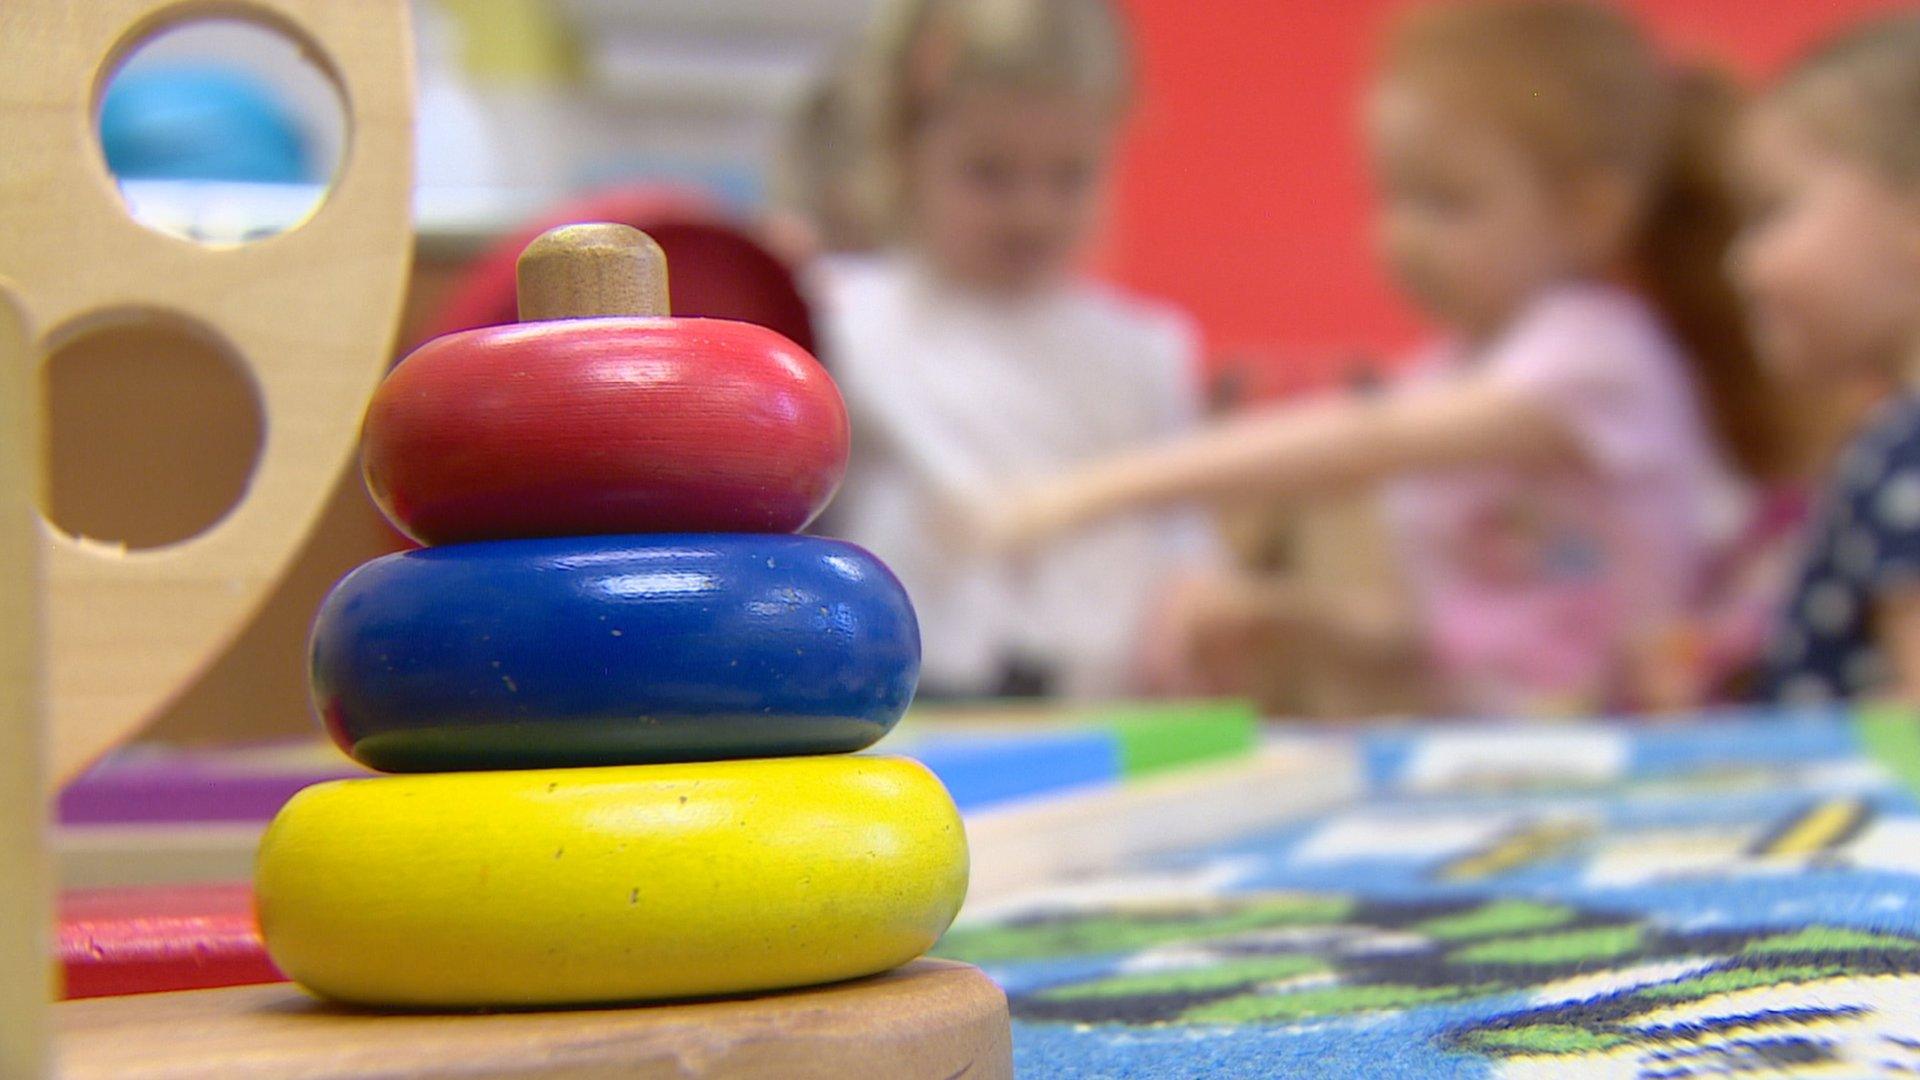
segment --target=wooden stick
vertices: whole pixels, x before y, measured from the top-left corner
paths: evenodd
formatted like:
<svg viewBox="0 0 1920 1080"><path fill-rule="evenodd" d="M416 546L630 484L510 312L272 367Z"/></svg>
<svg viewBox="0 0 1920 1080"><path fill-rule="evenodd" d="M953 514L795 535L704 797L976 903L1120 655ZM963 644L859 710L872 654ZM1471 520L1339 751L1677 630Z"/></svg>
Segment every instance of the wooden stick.
<svg viewBox="0 0 1920 1080"><path fill-rule="evenodd" d="M556 227L540 235L525 248L517 262L518 309L520 322L607 316L666 316L670 312L666 259L660 246L643 232L622 224L589 223Z"/></svg>
<svg viewBox="0 0 1920 1080"><path fill-rule="evenodd" d="M46 1008L51 995L48 874L44 840L44 737L41 708L41 656L38 525L33 496L38 476L39 420L25 320L0 287L0 1076L25 1079L46 1074Z"/></svg>

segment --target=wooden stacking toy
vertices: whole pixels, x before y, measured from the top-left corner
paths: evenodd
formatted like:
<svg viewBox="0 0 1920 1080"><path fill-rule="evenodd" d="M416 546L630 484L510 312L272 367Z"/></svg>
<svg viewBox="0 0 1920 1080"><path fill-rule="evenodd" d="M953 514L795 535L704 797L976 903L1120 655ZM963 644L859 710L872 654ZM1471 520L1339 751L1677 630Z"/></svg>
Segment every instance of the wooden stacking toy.
<svg viewBox="0 0 1920 1080"><path fill-rule="evenodd" d="M965 892L968 859L960 819L944 787L919 763L849 755L889 731L910 701L920 661L917 625L905 591L877 559L850 544L789 534L816 515L839 481L847 455L846 412L831 382L810 355L775 333L741 324L667 317L664 262L652 241L625 226L581 225L552 230L529 245L520 263L522 325L464 332L430 342L400 364L377 393L366 419L365 465L369 486L396 523L435 547L380 558L347 576L322 606L312 636L313 685L318 712L347 752L381 770L440 774L319 784L289 801L263 838L256 881L261 928L274 962L308 989L337 1000L388 1007L539 1007L744 993L816 984L882 972L920 956L946 930Z"/></svg>

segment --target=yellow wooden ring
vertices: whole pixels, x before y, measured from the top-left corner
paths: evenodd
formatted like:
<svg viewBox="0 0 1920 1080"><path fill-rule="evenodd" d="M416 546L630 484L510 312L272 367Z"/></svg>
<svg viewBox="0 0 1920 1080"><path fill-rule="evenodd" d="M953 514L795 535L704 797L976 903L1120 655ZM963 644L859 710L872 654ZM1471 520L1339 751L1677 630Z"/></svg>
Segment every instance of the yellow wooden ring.
<svg viewBox="0 0 1920 1080"><path fill-rule="evenodd" d="M832 756L684 764L427 775L333 782L308 788L284 806L263 839L256 879L260 925L271 957L290 977L323 996L356 1003L414 1007L527 1007L734 993L822 983L883 971L924 953L947 928L965 896L968 857L959 813L939 781L919 763L897 758Z"/></svg>

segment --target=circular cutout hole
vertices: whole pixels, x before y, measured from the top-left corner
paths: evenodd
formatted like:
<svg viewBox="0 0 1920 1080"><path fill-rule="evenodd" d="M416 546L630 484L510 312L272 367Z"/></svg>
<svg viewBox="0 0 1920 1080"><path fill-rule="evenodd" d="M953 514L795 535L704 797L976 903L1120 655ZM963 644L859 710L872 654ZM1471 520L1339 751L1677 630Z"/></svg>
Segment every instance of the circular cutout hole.
<svg viewBox="0 0 1920 1080"><path fill-rule="evenodd" d="M41 372L48 429L48 471L43 496L45 517L68 535L141 549L158 547L195 537L224 517L244 496L261 452L266 422L257 389L240 361L211 334L180 318L142 314L111 320L79 334L50 354Z"/></svg>
<svg viewBox="0 0 1920 1080"><path fill-rule="evenodd" d="M346 114L338 83L297 40L276 29L244 19L222 18L171 24L134 45L98 92L96 132L103 158L130 213L149 228L215 246L233 245L290 231L311 217L324 201L344 154Z"/></svg>

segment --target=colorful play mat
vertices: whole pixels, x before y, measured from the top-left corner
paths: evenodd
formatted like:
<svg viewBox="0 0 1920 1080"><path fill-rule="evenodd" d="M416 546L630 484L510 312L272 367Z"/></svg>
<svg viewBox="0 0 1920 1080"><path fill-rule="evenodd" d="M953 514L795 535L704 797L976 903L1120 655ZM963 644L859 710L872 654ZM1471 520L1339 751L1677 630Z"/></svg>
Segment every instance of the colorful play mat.
<svg viewBox="0 0 1920 1080"><path fill-rule="evenodd" d="M1733 715L1662 725L1457 726L1355 734L1367 772L1364 797L1263 835L1150 861L1109 879L1077 882L966 918L942 943L941 953L983 964L1010 992L1019 1075L1051 1078L1612 1076L1655 1078L1750 1076L1872 1077L1920 1074L1920 720L1892 711L1859 714Z"/></svg>

